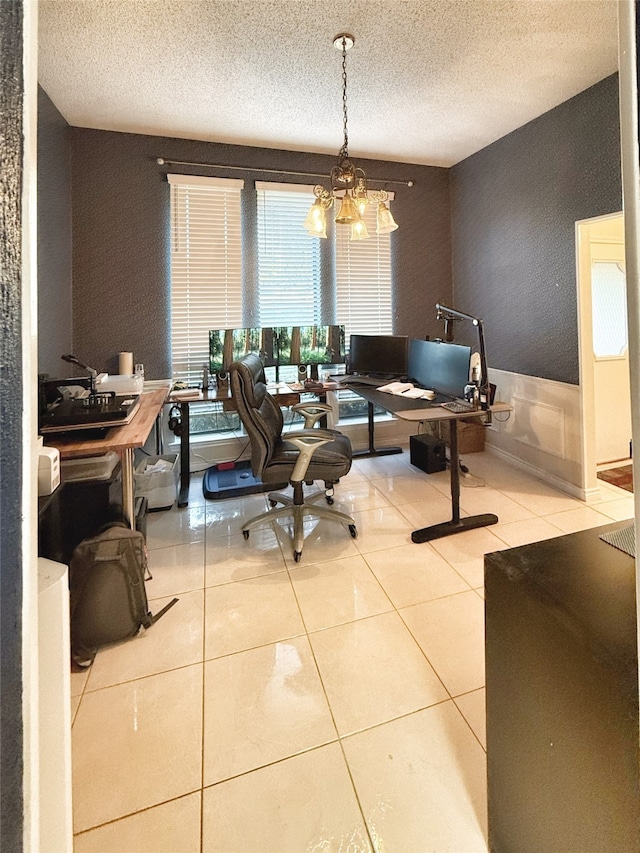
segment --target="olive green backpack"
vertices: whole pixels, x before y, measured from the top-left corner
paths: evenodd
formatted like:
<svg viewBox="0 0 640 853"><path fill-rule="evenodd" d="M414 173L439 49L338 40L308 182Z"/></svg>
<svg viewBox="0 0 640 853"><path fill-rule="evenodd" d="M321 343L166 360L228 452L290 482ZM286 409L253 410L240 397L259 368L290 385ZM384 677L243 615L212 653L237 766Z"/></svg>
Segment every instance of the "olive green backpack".
<svg viewBox="0 0 640 853"><path fill-rule="evenodd" d="M70 563L70 621L72 658L81 668L91 665L100 646L136 636L141 628L148 629L177 602L176 597L154 616L149 611L145 580L150 579L144 535L121 522L115 522L102 529L96 536L84 540L74 549Z"/></svg>

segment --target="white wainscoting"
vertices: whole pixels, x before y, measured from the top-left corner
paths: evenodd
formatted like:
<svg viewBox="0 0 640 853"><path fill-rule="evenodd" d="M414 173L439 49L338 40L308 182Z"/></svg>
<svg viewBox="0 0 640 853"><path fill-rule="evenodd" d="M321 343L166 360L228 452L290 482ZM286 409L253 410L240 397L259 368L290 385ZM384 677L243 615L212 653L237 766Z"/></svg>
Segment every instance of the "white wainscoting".
<svg viewBox="0 0 640 853"><path fill-rule="evenodd" d="M581 398L579 386L505 371L489 369L490 381L497 386L496 398L511 405L513 409L509 416L495 416L485 435L485 447L517 467L521 467L549 484L585 501L597 500L599 496L598 488L589 493L584 487L580 406Z"/></svg>

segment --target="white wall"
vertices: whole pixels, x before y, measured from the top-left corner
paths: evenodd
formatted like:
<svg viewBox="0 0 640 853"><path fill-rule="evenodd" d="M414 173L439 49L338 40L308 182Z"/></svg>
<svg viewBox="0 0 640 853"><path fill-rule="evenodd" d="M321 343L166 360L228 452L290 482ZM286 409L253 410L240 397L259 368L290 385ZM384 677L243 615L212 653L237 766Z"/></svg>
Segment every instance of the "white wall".
<svg viewBox="0 0 640 853"><path fill-rule="evenodd" d="M24 0L23 57L24 79L23 126L22 257L22 353L23 385L22 534L23 577L22 644L24 753L23 787L24 793L24 850L40 851L39 822L39 715L37 524L37 234L37 3L33 0Z"/></svg>
<svg viewBox="0 0 640 853"><path fill-rule="evenodd" d="M623 207L625 214L625 240L628 313L632 425L634 447L640 447L640 247L638 236L640 232L640 183L638 97L637 73L638 69L638 46L636 4L630 0L619 0L619 35L620 103L622 168L623 174ZM640 474L634 465L635 537L638 541L638 527L637 520L640 516ZM636 602L640 611L640 572L636 572ZM640 651L640 625L638 635L638 646Z"/></svg>

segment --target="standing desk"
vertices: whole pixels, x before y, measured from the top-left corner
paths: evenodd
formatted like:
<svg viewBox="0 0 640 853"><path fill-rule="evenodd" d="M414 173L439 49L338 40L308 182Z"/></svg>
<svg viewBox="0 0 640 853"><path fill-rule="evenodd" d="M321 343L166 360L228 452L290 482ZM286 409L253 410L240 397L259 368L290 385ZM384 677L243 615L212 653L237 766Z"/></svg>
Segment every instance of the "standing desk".
<svg viewBox="0 0 640 853"><path fill-rule="evenodd" d="M167 392L165 388L151 391L146 391L141 394L139 407L129 424L109 428L105 436L100 438L82 438L78 431L72 433L46 434L46 445L58 448L62 460L104 455L110 451L116 451L121 458L123 503L123 512L131 527L135 528L134 493L134 449L144 445L166 400Z"/></svg>
<svg viewBox="0 0 640 853"><path fill-rule="evenodd" d="M444 537L456 533L491 525L498 522L498 516L489 513L461 518L459 501L460 489L458 440L458 420L472 418L483 419L488 413L484 410L469 410L458 414L425 400L407 399L400 396L379 391L371 386L359 386L351 383L349 388L362 397L371 405L378 405L400 418L404 420L420 422L447 420L450 424L450 471L452 514L451 520L413 531L411 537L413 542L420 543ZM491 413L511 411L511 406L498 402L491 406Z"/></svg>
<svg viewBox="0 0 640 853"><path fill-rule="evenodd" d="M374 404L371 400L367 399L368 417L367 425L368 431L368 446L366 450L353 451L353 458L357 458L377 456L392 455L402 453L403 448L399 446L391 446L375 447L375 427ZM359 393L357 388L350 385L344 387L349 390L353 390L355 393ZM362 394L361 396L366 399L366 395Z"/></svg>

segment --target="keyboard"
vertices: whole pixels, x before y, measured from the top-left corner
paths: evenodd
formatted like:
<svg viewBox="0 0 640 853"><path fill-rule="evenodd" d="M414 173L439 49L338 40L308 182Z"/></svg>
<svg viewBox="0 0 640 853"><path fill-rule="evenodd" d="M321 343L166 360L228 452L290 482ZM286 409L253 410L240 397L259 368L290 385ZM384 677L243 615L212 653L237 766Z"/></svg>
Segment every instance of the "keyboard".
<svg viewBox="0 0 640 853"><path fill-rule="evenodd" d="M449 402L446 402L439 404L444 408L452 412L457 413L463 413L472 410L472 405L468 403L464 403L459 401L453 401Z"/></svg>

